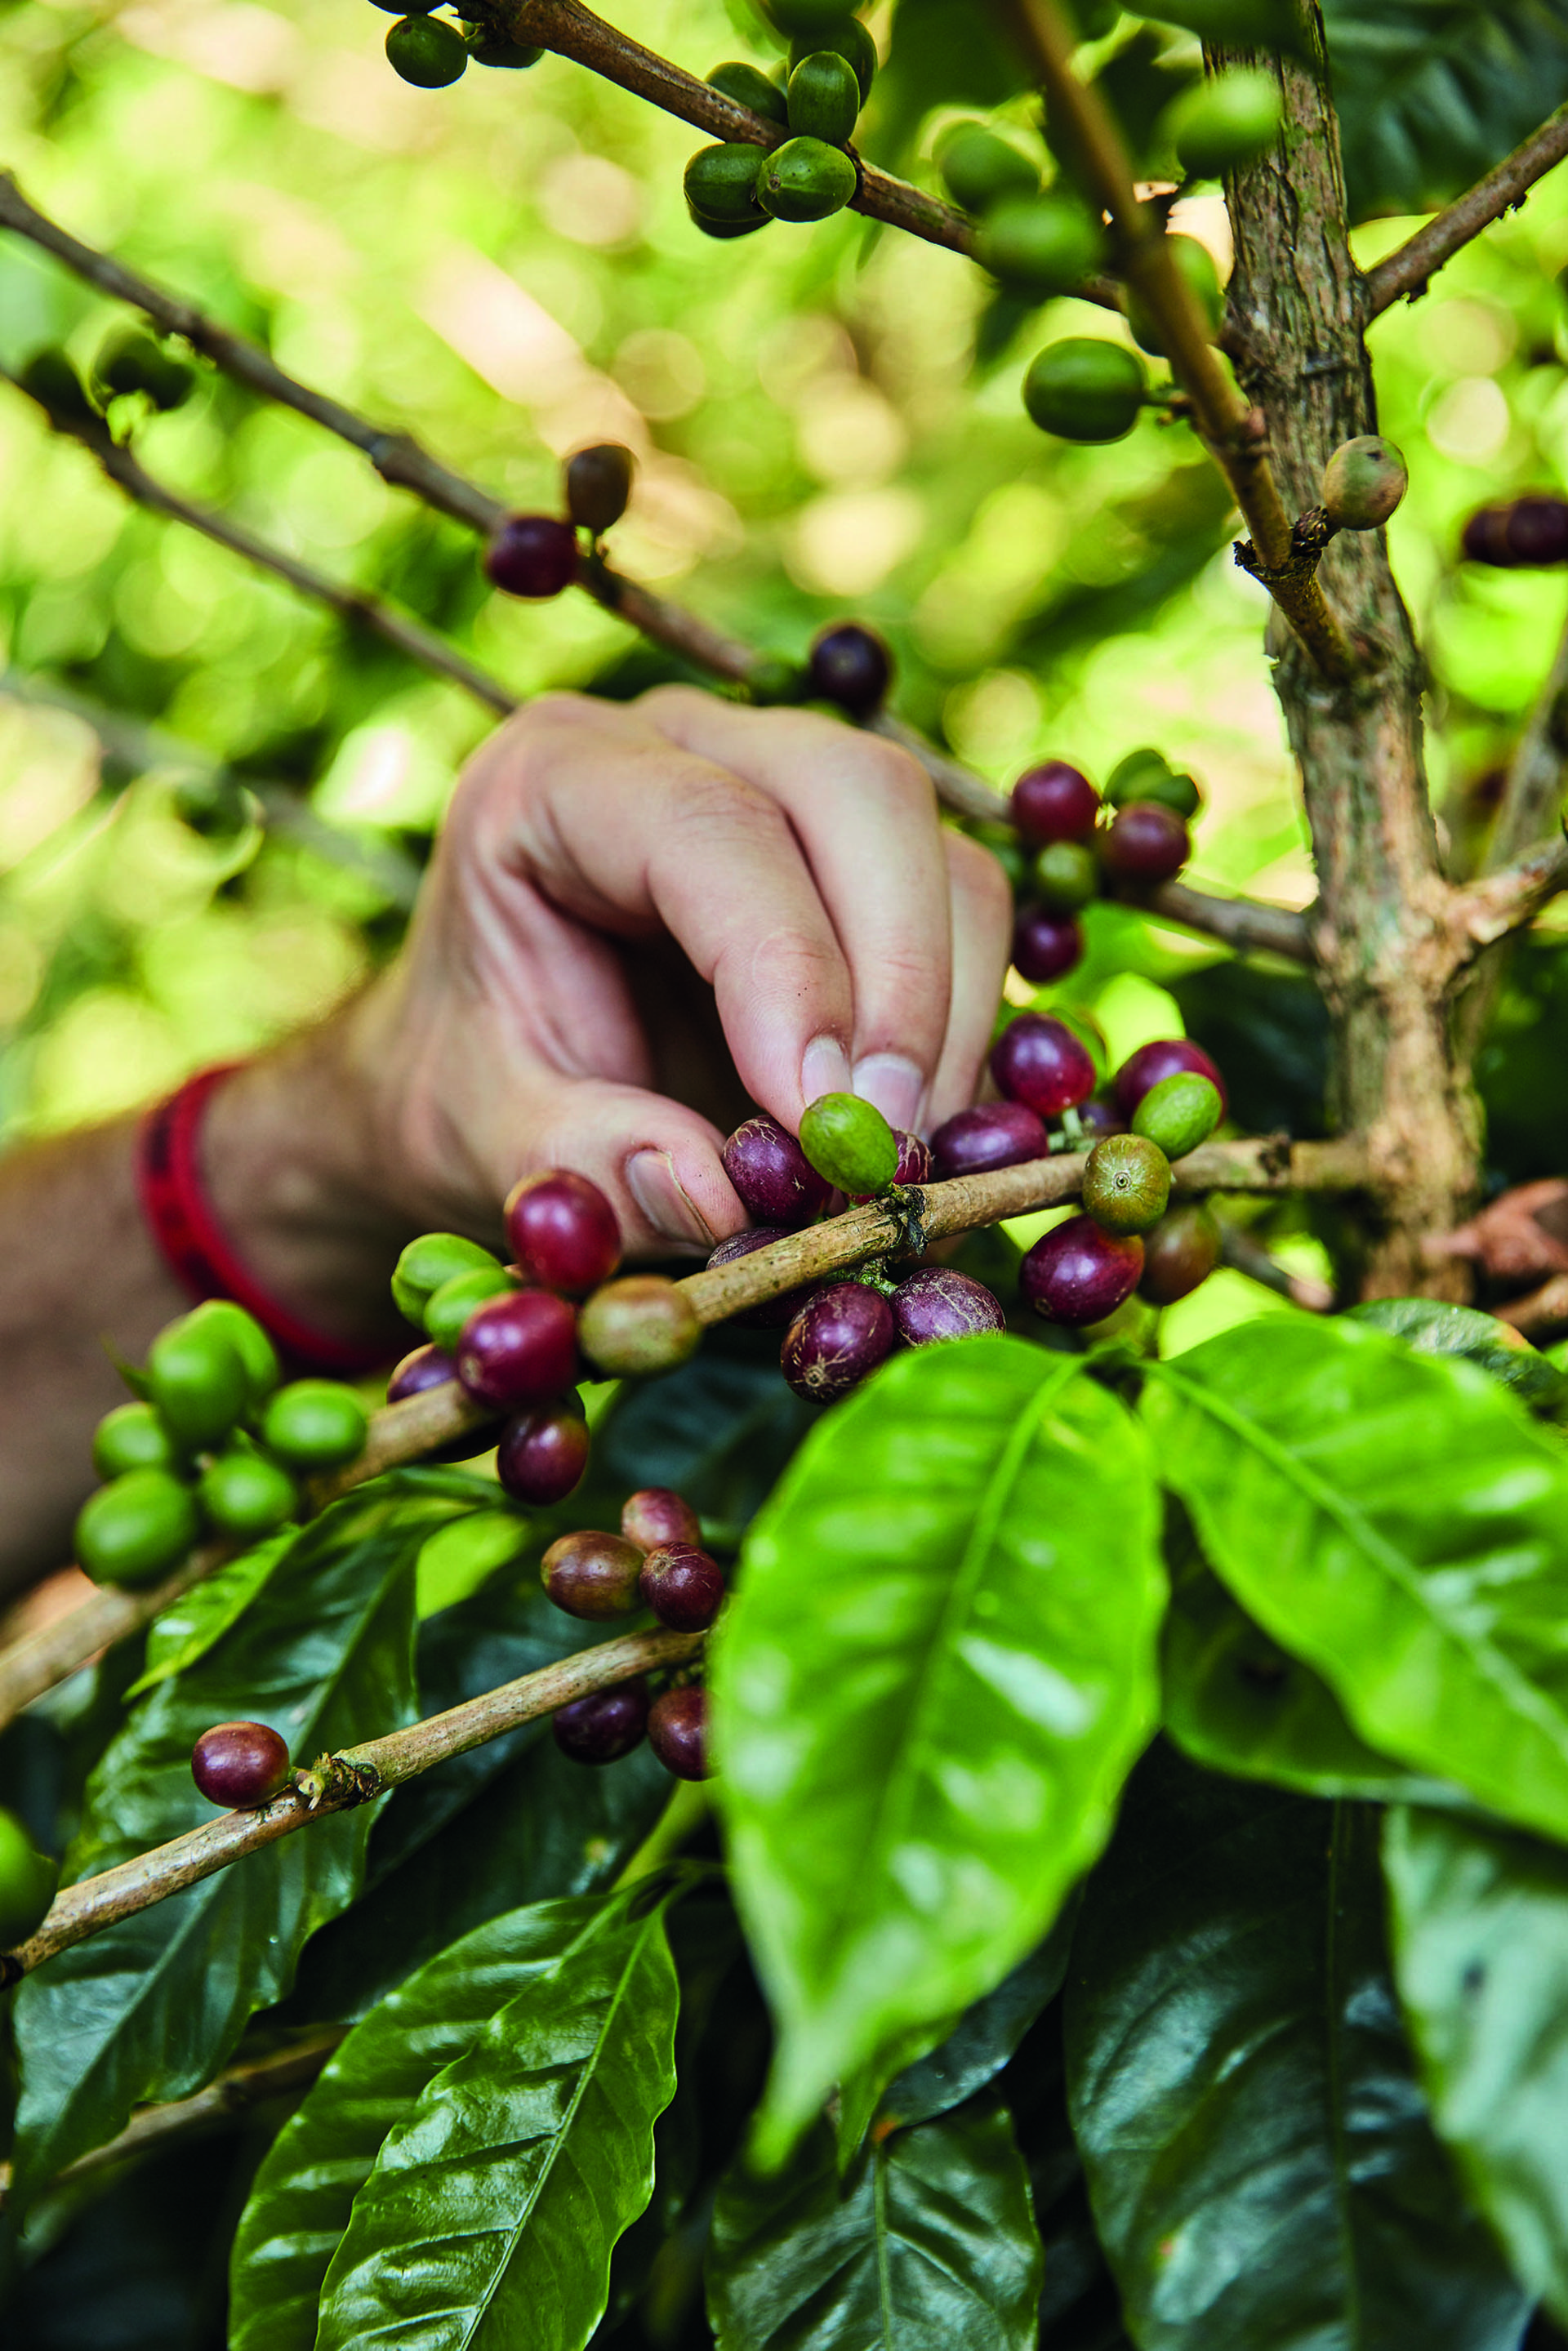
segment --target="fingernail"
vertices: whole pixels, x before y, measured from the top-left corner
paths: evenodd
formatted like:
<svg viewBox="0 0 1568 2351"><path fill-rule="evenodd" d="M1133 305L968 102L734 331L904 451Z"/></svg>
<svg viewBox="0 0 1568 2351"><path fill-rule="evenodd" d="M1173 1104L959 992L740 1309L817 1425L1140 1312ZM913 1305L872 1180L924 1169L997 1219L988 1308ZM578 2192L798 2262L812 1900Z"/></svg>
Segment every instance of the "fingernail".
<svg viewBox="0 0 1568 2351"><path fill-rule="evenodd" d="M852 1091L881 1111L891 1125L907 1131L913 1131L925 1086L923 1072L906 1057L891 1053L867 1055L854 1066Z"/></svg>
<svg viewBox="0 0 1568 2351"><path fill-rule="evenodd" d="M627 1186L653 1233L673 1243L712 1249L717 1238L679 1182L670 1154L645 1148L632 1155L625 1166Z"/></svg>
<svg viewBox="0 0 1568 2351"><path fill-rule="evenodd" d="M808 1104L828 1092L852 1091L852 1071L848 1055L840 1040L831 1036L823 1035L813 1040L805 1050L801 1064L800 1083L803 1101Z"/></svg>

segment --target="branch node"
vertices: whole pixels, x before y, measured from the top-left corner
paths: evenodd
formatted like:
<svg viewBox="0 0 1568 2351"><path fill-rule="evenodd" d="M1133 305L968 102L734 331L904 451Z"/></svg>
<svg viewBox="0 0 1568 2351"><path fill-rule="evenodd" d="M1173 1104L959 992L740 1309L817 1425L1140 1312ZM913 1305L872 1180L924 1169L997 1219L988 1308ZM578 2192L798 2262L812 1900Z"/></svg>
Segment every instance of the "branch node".
<svg viewBox="0 0 1568 2351"><path fill-rule="evenodd" d="M357 1762L347 1757L328 1752L319 1757L313 1765L292 1774L292 1785L305 1801L309 1811L350 1809L372 1800L382 1790L382 1776L375 1765Z"/></svg>

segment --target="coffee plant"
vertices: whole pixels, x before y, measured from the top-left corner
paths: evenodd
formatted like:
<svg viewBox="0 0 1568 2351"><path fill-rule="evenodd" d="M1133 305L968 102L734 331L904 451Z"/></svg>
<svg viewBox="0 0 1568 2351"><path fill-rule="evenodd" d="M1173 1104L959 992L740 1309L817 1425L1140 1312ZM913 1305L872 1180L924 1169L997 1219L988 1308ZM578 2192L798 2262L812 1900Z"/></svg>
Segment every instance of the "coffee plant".
<svg viewBox="0 0 1568 2351"><path fill-rule="evenodd" d="M766 234L819 292L900 238L923 242L974 289L964 441L1014 434L1103 501L1085 535L1134 533L1107 449L1142 468L1135 566L1086 572L1016 637L1017 674L1141 631L1228 546L1249 583L1304 799L1317 894L1302 911L1184 879L1216 818L1201 781L1158 747L1039 745L1001 791L952 740L895 597L865 616L753 602L745 631L638 579L639 452L592 434L491 489L310 381L308 341L141 273L0 180L0 224L95 329L0 336L14 402L182 546L219 549L328 617L342 729L417 668L494 716L556 675L617 697L678 678L753 705L816 705L894 743L1014 885L1013 966L977 1101L922 1134L835 1091L789 1126L754 1105L722 1150L748 1225L690 1267L627 1265L612 1202L570 1163L523 1172L487 1235L415 1235L386 1274L412 1345L380 1384L298 1376L241 1304L204 1302L160 1332L98 1431L75 1556L97 1589L0 1649L0 1937L14 2110L0 2239L9 2339L20 2345L790 2351L1541 2351L1568 2334L1568 1264L1559 946L1536 923L1567 885L1568 652L1533 662L1534 711L1432 685L1385 538L1421 464L1381 432L1366 329L1478 254L1568 148L1568 33L1547 0L1175 0L1148 18L1092 0L734 0L734 57L657 54L574 0L378 1L341 102L382 74L461 110L476 82L611 85L691 130L675 233L761 335L737 243ZM333 725L257 643L253 675L295 718L218 759L181 752L163 813L238 886L294 839L395 944L425 838L355 841L307 808ZM371 587L252 522L220 452L277 426L352 452L418 512ZM149 622L77 651L58 610L60 657L5 683L87 716L125 780L169 757ZM1568 553L1568 497L1536 479L1467 483L1441 523L1478 615L1516 570L1531 615ZM1511 279L1548 472L1568 345L1544 264ZM572 613L632 641L586 678L570 660ZM1433 216L1364 270L1351 232L1416 211ZM1190 1315L1218 1271L1271 1309ZM1106 1015L1119 977L1165 1008L1129 1034ZM78 63L26 30L64 117ZM1448 776L1487 768L1433 813L1425 721Z"/></svg>

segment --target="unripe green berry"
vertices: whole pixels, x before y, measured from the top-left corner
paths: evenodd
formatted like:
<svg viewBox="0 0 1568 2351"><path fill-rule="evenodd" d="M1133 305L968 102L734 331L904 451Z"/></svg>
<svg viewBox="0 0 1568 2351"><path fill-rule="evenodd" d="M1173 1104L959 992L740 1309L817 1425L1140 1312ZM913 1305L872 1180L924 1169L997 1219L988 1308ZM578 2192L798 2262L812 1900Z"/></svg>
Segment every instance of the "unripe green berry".
<svg viewBox="0 0 1568 2351"><path fill-rule="evenodd" d="M351 1459L363 1448L369 1416L361 1401L351 1390L337 1383L321 1379L304 1379L286 1385L271 1399L263 1419L261 1436L266 1447L292 1468L306 1470L328 1469Z"/></svg>
<svg viewBox="0 0 1568 2351"><path fill-rule="evenodd" d="M170 1431L152 1404L137 1401L117 1407L99 1422L92 1443L92 1465L97 1475L106 1481L137 1468L173 1468L177 1453Z"/></svg>
<svg viewBox="0 0 1568 2351"><path fill-rule="evenodd" d="M193 1312L165 1327L154 1340L149 1351L147 1372L152 1397L177 1441L192 1449L217 1444L237 1422L250 1402L246 1366L232 1339L220 1324Z"/></svg>
<svg viewBox="0 0 1568 2351"><path fill-rule="evenodd" d="M1137 1105L1131 1123L1134 1134L1157 1144L1168 1159L1179 1159L1200 1145L1218 1123L1224 1110L1219 1092L1210 1080L1196 1072L1177 1072L1151 1086Z"/></svg>
<svg viewBox="0 0 1568 2351"><path fill-rule="evenodd" d="M1074 913L1100 894L1100 866L1092 850L1085 842L1056 841L1043 845L1032 864L1035 890L1040 903L1055 913Z"/></svg>
<svg viewBox="0 0 1568 2351"><path fill-rule="evenodd" d="M1042 194L1003 198L987 213L977 240L977 258L1005 286L1038 300L1075 292L1102 264L1104 240L1102 226L1085 204L1066 192L1053 190Z"/></svg>
<svg viewBox="0 0 1568 2351"><path fill-rule="evenodd" d="M1124 347L1101 338L1069 338L1046 347L1030 366L1023 386L1024 404L1032 421L1041 429L1064 438L1084 443L1106 443L1124 437L1135 423L1145 395L1146 381L1141 361Z"/></svg>
<svg viewBox="0 0 1568 2351"><path fill-rule="evenodd" d="M937 142L937 165L953 201L967 212L980 215L1008 199L1031 199L1040 193L1040 166L1012 143L975 121L955 124Z"/></svg>
<svg viewBox="0 0 1568 2351"><path fill-rule="evenodd" d="M1218 331L1224 313L1224 297L1214 261L1207 248L1196 238L1177 234L1166 236L1166 248L1196 299L1211 338ZM1128 299L1128 321L1134 340L1142 350L1156 357L1166 357L1166 348L1154 319L1137 291L1132 290Z"/></svg>
<svg viewBox="0 0 1568 2351"><path fill-rule="evenodd" d="M1187 174L1199 179L1218 178L1254 160L1274 143L1279 135L1283 111L1281 88L1271 74L1258 68L1232 68L1196 85L1177 97L1164 112L1160 127Z"/></svg>
<svg viewBox="0 0 1568 2351"><path fill-rule="evenodd" d="M712 217L688 204L688 215L693 225L704 235L716 241L726 241L747 236L770 225L770 216L758 209L750 219L734 220L722 220Z"/></svg>
<svg viewBox="0 0 1568 2351"><path fill-rule="evenodd" d="M846 17L816 37L797 37L791 44L789 62L791 73L808 55L830 52L843 58L856 75L862 107L869 97L878 65L876 46L870 33L857 18Z"/></svg>
<svg viewBox="0 0 1568 2351"><path fill-rule="evenodd" d="M392 1297L397 1308L411 1322L423 1326L424 1306L434 1291L459 1273L476 1271L500 1272L499 1261L494 1253L465 1237L445 1233L426 1234L407 1244L400 1256L392 1279Z"/></svg>
<svg viewBox="0 0 1568 2351"><path fill-rule="evenodd" d="M775 218L798 224L823 219L847 205L856 192L859 179L854 163L842 150L815 138L797 136L767 156L757 183L757 200L763 209Z"/></svg>
<svg viewBox="0 0 1568 2351"><path fill-rule="evenodd" d="M1134 1134L1107 1136L1091 1149L1085 1167L1082 1195L1084 1210L1105 1230L1122 1237L1148 1232L1161 1219L1168 1203L1171 1183L1170 1166L1166 1155L1154 1142Z"/></svg>
<svg viewBox="0 0 1568 2351"><path fill-rule="evenodd" d="M1164 755L1153 747L1144 747L1128 753L1113 768L1104 788L1104 798L1112 804L1118 807L1137 799L1152 796L1153 786L1171 772Z"/></svg>
<svg viewBox="0 0 1568 2351"><path fill-rule="evenodd" d="M245 1369L249 1407L257 1408L277 1387L282 1374L275 1344L257 1321L235 1302L217 1299L198 1305L187 1319L193 1324L220 1332L234 1347Z"/></svg>
<svg viewBox="0 0 1568 2351"><path fill-rule="evenodd" d="M146 1468L130 1470L99 1489L87 1501L76 1523L76 1554L78 1564L95 1582L134 1586L152 1582L172 1568L196 1542L201 1529L195 1501L191 1490L167 1469Z"/></svg>
<svg viewBox="0 0 1568 2351"><path fill-rule="evenodd" d="M10 1811L0 1808L0 1949L10 1949L30 1937L49 1907L58 1874L57 1865L35 1848L21 1821Z"/></svg>
<svg viewBox="0 0 1568 2351"><path fill-rule="evenodd" d="M833 1092L821 1096L809 1105L801 1116L799 1141L809 1163L829 1184L852 1196L881 1193L895 1180L899 1148L890 1123L873 1104L852 1094Z"/></svg>
<svg viewBox="0 0 1568 2351"><path fill-rule="evenodd" d="M425 1301L422 1325L434 1343L449 1351L455 1350L469 1318L482 1304L517 1287L497 1264L488 1270L476 1269L454 1275Z"/></svg>
<svg viewBox="0 0 1568 2351"><path fill-rule="evenodd" d="M183 405L195 383L193 371L186 362L167 351L152 333L139 325L129 325L111 333L99 347L93 364L93 388L102 402L118 395L141 392L162 411L172 411Z"/></svg>
<svg viewBox="0 0 1568 2351"><path fill-rule="evenodd" d="M401 78L418 88L428 89L444 88L462 77L468 60L468 48L457 28L444 19L423 14L406 16L390 28L385 41L387 57Z"/></svg>
<svg viewBox="0 0 1568 2351"><path fill-rule="evenodd" d="M818 51L806 56L790 75L788 99L789 126L793 133L840 146L850 139L862 104L859 81L849 62L831 51Z"/></svg>
<svg viewBox="0 0 1568 2351"><path fill-rule="evenodd" d="M246 1544L268 1535L297 1514L299 1499L293 1481L279 1464L248 1446L228 1448L211 1462L199 1481L196 1495L204 1516L217 1532Z"/></svg>
<svg viewBox="0 0 1568 2351"><path fill-rule="evenodd" d="M467 28L467 46L475 62L487 68L517 70L528 68L537 63L545 52L539 46L520 43L488 32L483 26L472 26Z"/></svg>
<svg viewBox="0 0 1568 2351"><path fill-rule="evenodd" d="M702 223L755 222L758 217L757 185L764 151L747 142L720 142L697 151L685 165L683 185L688 205Z"/></svg>
<svg viewBox="0 0 1568 2351"><path fill-rule="evenodd" d="M1358 435L1337 448L1329 460L1322 478L1322 505L1331 522L1341 529L1365 530L1379 528L1392 516L1406 494L1408 477L1402 454L1394 444L1378 435Z"/></svg>
<svg viewBox="0 0 1568 2351"><path fill-rule="evenodd" d="M582 1351L601 1372L609 1375L646 1375L674 1367L690 1357L700 1342L702 1328L687 1299L673 1281L657 1275L623 1277L604 1285L586 1301L578 1318L578 1337Z"/></svg>
<svg viewBox="0 0 1568 2351"><path fill-rule="evenodd" d="M706 83L744 108L783 128L789 121L786 93L758 67L742 61L723 62L706 75Z"/></svg>

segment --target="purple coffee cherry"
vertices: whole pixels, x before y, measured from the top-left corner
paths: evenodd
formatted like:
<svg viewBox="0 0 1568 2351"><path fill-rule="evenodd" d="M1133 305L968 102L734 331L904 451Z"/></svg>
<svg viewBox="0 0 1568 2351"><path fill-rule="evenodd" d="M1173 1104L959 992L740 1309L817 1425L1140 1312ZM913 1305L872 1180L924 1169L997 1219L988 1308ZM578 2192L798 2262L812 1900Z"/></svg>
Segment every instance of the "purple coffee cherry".
<svg viewBox="0 0 1568 2351"><path fill-rule="evenodd" d="M713 1623L725 1594L724 1572L707 1552L688 1541L663 1543L648 1552L640 1578L641 1596L664 1626L684 1632L704 1631Z"/></svg>
<svg viewBox="0 0 1568 2351"><path fill-rule="evenodd" d="M507 1233L520 1275L543 1289L574 1294L585 1293L608 1279L621 1259L621 1236L612 1205L597 1185L573 1171L551 1169L523 1178L508 1196L505 1209Z"/></svg>
<svg viewBox="0 0 1568 2351"><path fill-rule="evenodd" d="M1023 977L1034 985L1044 985L1061 977L1081 961L1085 949L1082 927L1076 917L1070 914L1057 914L1036 904L1020 909L1014 925L1011 962Z"/></svg>
<svg viewBox="0 0 1568 2351"><path fill-rule="evenodd" d="M670 1544L699 1545L702 1529L699 1516L678 1492L666 1488L647 1488L634 1492L624 1504L622 1515L622 1534L644 1552Z"/></svg>
<svg viewBox="0 0 1568 2351"><path fill-rule="evenodd" d="M1130 1122L1145 1094L1157 1082L1176 1073L1193 1072L1209 1079L1220 1092L1222 1106L1227 1102L1226 1090L1218 1068L1200 1046L1186 1039L1159 1040L1137 1050L1118 1070L1113 1083L1115 1101L1124 1119Z"/></svg>
<svg viewBox="0 0 1568 2351"><path fill-rule="evenodd" d="M1100 1095L1079 1106L1078 1115L1087 1147L1110 1135L1127 1132L1127 1123L1115 1104Z"/></svg>
<svg viewBox="0 0 1568 2351"><path fill-rule="evenodd" d="M640 1679L597 1691L559 1708L553 1718L553 1732L559 1750L572 1761L591 1766L613 1762L634 1750L646 1734L650 1709L646 1687Z"/></svg>
<svg viewBox="0 0 1568 2351"><path fill-rule="evenodd" d="M1061 841L1087 841L1092 836L1101 806L1100 794L1081 771L1061 760L1051 760L1027 770L1013 787L1011 804L1013 822L1025 839L1039 844Z"/></svg>
<svg viewBox="0 0 1568 2351"><path fill-rule="evenodd" d="M478 1307L464 1325L456 1353L458 1376L471 1396L501 1411L543 1404L572 1384L578 1369L577 1321L572 1307L554 1293L535 1290L505 1293Z"/></svg>
<svg viewBox="0 0 1568 2351"><path fill-rule="evenodd" d="M667 1689L653 1704L648 1714L647 1731L650 1744L661 1763L674 1776L697 1782L709 1777L712 1770L708 1756L708 1708L706 1690L699 1686Z"/></svg>
<svg viewBox="0 0 1568 2351"><path fill-rule="evenodd" d="M1036 1311L1048 1320L1074 1326L1103 1321L1126 1301L1136 1286L1144 1265L1144 1244L1137 1237L1121 1238L1103 1231L1089 1216L1080 1215L1048 1232L1024 1257L1020 1270L1021 1287Z"/></svg>
<svg viewBox="0 0 1568 2351"><path fill-rule="evenodd" d="M235 1720L215 1725L200 1735L192 1751L192 1775L200 1792L211 1802L236 1810L258 1808L281 1792L289 1781L289 1757L287 1743L274 1729L256 1721Z"/></svg>
<svg viewBox="0 0 1568 2351"><path fill-rule="evenodd" d="M1001 1102L977 1104L948 1119L934 1134L932 1146L935 1175L939 1180L989 1172L1047 1156L1050 1146L1044 1124L1037 1113L1021 1103Z"/></svg>
<svg viewBox="0 0 1568 2351"><path fill-rule="evenodd" d="M1130 801L1118 810L1108 833L1102 838L1101 853L1106 870L1117 882L1137 887L1150 887L1174 877L1184 866L1191 852L1187 826L1177 813L1156 800Z"/></svg>
<svg viewBox="0 0 1568 2351"><path fill-rule="evenodd" d="M545 1508L565 1499L581 1480L589 1458L591 1435L576 1395L511 1417L504 1426L497 1447L497 1473L500 1485L513 1499L535 1508Z"/></svg>
<svg viewBox="0 0 1568 2351"><path fill-rule="evenodd" d="M1464 528L1461 547L1464 559L1497 568L1531 567L1554 564L1568 559L1568 500L1539 494L1482 507L1469 517Z"/></svg>
<svg viewBox="0 0 1568 2351"><path fill-rule="evenodd" d="M390 1377L386 1393L388 1403L396 1403L457 1379L455 1358L447 1351L431 1343L415 1349L400 1361ZM496 1441L496 1424L488 1421L423 1455L423 1460L438 1463L454 1463L473 1458L489 1451Z"/></svg>
<svg viewBox="0 0 1568 2351"><path fill-rule="evenodd" d="M579 551L575 530L570 523L549 516L519 514L507 517L488 543L484 559L485 572L494 585L511 595L539 601L556 596L570 584L578 573Z"/></svg>
<svg viewBox="0 0 1568 2351"><path fill-rule="evenodd" d="M846 1280L819 1289L791 1324L784 1339L780 1361L785 1378L795 1393L814 1403L827 1404L845 1395L888 1356L896 1339L896 1326L888 1300L866 1285Z"/></svg>
<svg viewBox="0 0 1568 2351"><path fill-rule="evenodd" d="M748 1213L765 1226L791 1230L811 1222L827 1205L831 1187L811 1167L799 1144L778 1121L760 1113L739 1126L723 1145L721 1156L728 1178Z"/></svg>
<svg viewBox="0 0 1568 2351"><path fill-rule="evenodd" d="M1023 1014L1010 1024L992 1050L989 1068L999 1089L1009 1100L1023 1103L1043 1120L1053 1119L1087 1100L1095 1088L1094 1063L1082 1041L1064 1022L1045 1015Z"/></svg>
<svg viewBox="0 0 1568 2351"><path fill-rule="evenodd" d="M808 663L808 693L813 698L833 702L857 718L867 716L884 700L893 673L893 659L887 644L874 632L860 623L845 622L825 628L813 642Z"/></svg>
<svg viewBox="0 0 1568 2351"><path fill-rule="evenodd" d="M948 1268L924 1268L900 1285L891 1302L899 1334L910 1346L923 1346L1005 1331L1006 1318L999 1301L989 1289L978 1281Z"/></svg>

